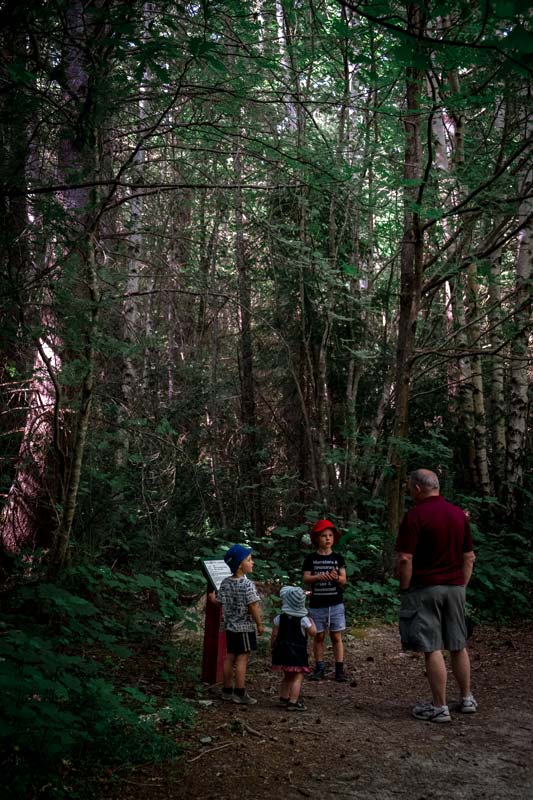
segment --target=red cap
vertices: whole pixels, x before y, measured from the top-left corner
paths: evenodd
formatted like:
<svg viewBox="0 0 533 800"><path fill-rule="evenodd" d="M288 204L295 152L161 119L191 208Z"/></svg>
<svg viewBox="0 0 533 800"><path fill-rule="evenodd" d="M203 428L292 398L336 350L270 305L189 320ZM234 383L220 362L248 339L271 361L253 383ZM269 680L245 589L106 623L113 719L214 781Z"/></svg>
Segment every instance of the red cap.
<svg viewBox="0 0 533 800"><path fill-rule="evenodd" d="M328 529L332 529L334 536L334 543L337 544L340 539L340 533L332 522L326 519L322 519L317 521L313 526L310 533L311 540L315 546L318 542L318 535L322 532Z"/></svg>

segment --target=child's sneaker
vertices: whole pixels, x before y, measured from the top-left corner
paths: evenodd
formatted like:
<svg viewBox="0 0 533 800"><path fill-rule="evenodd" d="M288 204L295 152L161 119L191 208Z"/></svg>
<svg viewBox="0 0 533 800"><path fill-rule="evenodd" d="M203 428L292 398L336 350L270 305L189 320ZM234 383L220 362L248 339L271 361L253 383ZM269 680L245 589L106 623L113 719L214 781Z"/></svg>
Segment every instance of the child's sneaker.
<svg viewBox="0 0 533 800"><path fill-rule="evenodd" d="M252 705L257 703L257 699L253 698L246 692L241 696L234 693L232 697L232 700L234 703L246 705Z"/></svg>
<svg viewBox="0 0 533 800"><path fill-rule="evenodd" d="M452 721L452 719L447 705L439 707L434 706L432 703L421 703L414 706L412 710L412 716L416 719L438 723L447 723Z"/></svg>
<svg viewBox="0 0 533 800"><path fill-rule="evenodd" d="M343 683L348 681L348 678L343 668L335 671L335 681L337 682L341 682Z"/></svg>
<svg viewBox="0 0 533 800"><path fill-rule="evenodd" d="M225 702L229 702L233 701L233 690L229 692L222 691L220 696L221 700Z"/></svg>
<svg viewBox="0 0 533 800"><path fill-rule="evenodd" d="M477 710L478 704L472 694L462 698L458 706L457 710L462 713L469 714L475 713Z"/></svg>
<svg viewBox="0 0 533 800"><path fill-rule="evenodd" d="M301 699L300 699L293 703L289 701L287 704L287 711L295 711L302 712L308 710L304 703Z"/></svg>
<svg viewBox="0 0 533 800"><path fill-rule="evenodd" d="M324 679L325 675L325 665L315 665L313 672L309 677L310 680L317 681Z"/></svg>

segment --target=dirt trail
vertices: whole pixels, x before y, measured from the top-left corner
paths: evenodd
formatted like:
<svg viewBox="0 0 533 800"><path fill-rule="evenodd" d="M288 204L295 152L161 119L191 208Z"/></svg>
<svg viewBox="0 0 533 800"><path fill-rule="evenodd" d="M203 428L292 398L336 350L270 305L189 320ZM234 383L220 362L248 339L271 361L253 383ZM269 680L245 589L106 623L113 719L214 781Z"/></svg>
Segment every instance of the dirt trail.
<svg viewBox="0 0 533 800"><path fill-rule="evenodd" d="M352 684L337 684L331 680L305 684L306 713L289 713L277 705L279 678L268 670L267 652L257 655L249 671L249 690L259 701L256 706L246 708L220 702L213 691L204 696L214 702L203 706L184 758L179 764L140 775L109 797L121 800L196 800L236 799L243 800L300 800L305 797L399 800L451 800L533 800L533 716L532 712L533 628L478 628L470 645L473 673L473 689L480 706L477 714L467 716L455 713L451 724L440 725L412 720L409 713L411 703L428 696L422 658L401 655L396 626L381 626L346 637L346 662ZM449 698L455 697L455 685L450 682Z"/></svg>

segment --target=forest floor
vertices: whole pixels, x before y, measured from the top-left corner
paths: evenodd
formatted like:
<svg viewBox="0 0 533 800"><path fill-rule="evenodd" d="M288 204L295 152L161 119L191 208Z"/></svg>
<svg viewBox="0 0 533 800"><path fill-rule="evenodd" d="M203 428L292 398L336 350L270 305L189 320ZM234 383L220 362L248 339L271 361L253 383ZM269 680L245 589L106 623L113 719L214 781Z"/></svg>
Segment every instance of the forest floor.
<svg viewBox="0 0 533 800"><path fill-rule="evenodd" d="M103 795L111 800L259 800L315 798L366 800L374 799L446 800L531 800L533 796L533 628L477 627L470 644L474 692L480 707L474 715L453 714L452 724L425 723L410 718L410 706L418 699L429 699L422 658L401 653L396 626L384 626L353 630L345 636L346 664L351 682L340 685L331 680L303 684L307 712L289 712L278 706L279 677L269 670L266 642L250 664L248 689L259 700L256 706L244 707L219 701L219 686L206 689L198 703L199 712L193 730L189 733L182 759L172 764L144 767L131 773ZM449 700L456 696L455 685L450 681Z"/></svg>

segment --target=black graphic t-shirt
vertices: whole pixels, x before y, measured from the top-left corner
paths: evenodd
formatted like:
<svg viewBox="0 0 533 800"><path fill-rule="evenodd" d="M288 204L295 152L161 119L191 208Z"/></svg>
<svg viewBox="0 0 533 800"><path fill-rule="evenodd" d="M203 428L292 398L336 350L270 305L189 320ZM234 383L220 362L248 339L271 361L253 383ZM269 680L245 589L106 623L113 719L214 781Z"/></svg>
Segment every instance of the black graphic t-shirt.
<svg viewBox="0 0 533 800"><path fill-rule="evenodd" d="M343 602L343 589L336 581L324 580L311 584L311 591L310 608L322 608L337 605ZM337 554L333 552L328 555L322 555L317 552L306 556L303 567L303 572L309 572L313 575L329 572L333 570L339 571L341 568L345 568L345 561L342 555Z"/></svg>

